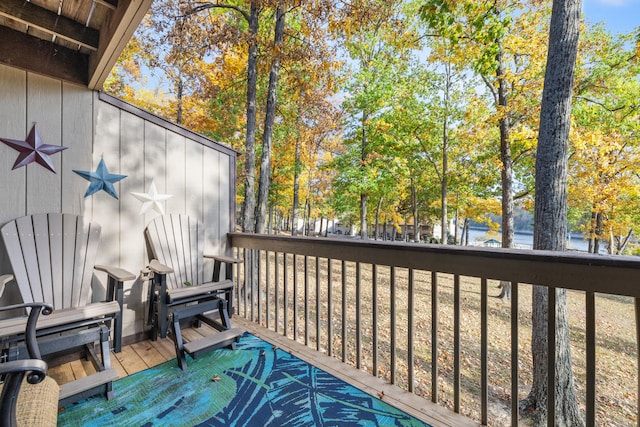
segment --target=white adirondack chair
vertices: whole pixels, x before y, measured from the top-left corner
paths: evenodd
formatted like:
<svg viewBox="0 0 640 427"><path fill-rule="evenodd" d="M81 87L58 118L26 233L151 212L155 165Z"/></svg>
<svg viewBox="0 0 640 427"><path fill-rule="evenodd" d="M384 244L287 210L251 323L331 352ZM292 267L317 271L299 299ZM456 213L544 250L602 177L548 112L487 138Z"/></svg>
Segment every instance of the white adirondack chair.
<svg viewBox="0 0 640 427"><path fill-rule="evenodd" d="M201 352L233 344L244 331L230 327L230 311L232 306L233 284L230 276L231 266L241 260L232 257L204 254L204 227L196 220L180 214L171 214L159 217L151 221L145 231L145 235L150 258L149 269L153 276L149 288L149 299L148 322L152 325L151 337L154 341L159 336L166 337L170 321L177 354L178 363L182 369L186 369L185 352L194 357ZM190 343L183 343L180 331L180 321L194 319L202 321L222 332ZM204 276L204 258L214 259L213 277L208 281ZM220 267L223 262L227 267L225 280L219 280Z"/></svg>
<svg viewBox="0 0 640 427"><path fill-rule="evenodd" d="M110 365L110 329L113 324L114 336L114 351L120 352L122 339L122 327L123 281L136 279L134 275L122 269L94 265L99 243L101 229L100 225L86 221L81 215L55 213L26 216L9 222L1 228L2 237L13 271L14 276L24 303L43 302L52 305L55 313L39 320L37 324L37 335L43 357L62 351L75 351L79 348L84 348L96 366L97 373L64 385L60 397L63 404L104 391L109 399L113 396L112 381L118 378L118 373ZM21 335L25 328L26 317L2 322L0 329L0 339L13 345L13 357L17 357L23 339ZM91 287L94 269L106 272L108 276L106 301L91 302ZM93 348L95 343L100 343L101 357L97 357Z"/></svg>

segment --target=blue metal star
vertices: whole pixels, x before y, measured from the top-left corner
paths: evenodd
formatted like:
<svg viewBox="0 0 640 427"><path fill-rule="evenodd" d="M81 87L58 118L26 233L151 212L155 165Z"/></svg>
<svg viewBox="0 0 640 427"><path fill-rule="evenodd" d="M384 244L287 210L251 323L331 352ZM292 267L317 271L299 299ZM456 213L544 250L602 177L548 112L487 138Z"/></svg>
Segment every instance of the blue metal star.
<svg viewBox="0 0 640 427"><path fill-rule="evenodd" d="M95 172L74 170L72 171L91 182L84 196L85 198L101 190L103 190L116 199L118 199L117 193L113 184L127 177L126 175L110 174L108 171L103 159L101 159Z"/></svg>
<svg viewBox="0 0 640 427"><path fill-rule="evenodd" d="M34 123L27 137L24 141L0 138L3 143L20 152L20 153L13 166L12 170L29 164L35 162L41 165L55 174L54 166L49 156L68 148L66 147L54 145L43 144L42 140Z"/></svg>

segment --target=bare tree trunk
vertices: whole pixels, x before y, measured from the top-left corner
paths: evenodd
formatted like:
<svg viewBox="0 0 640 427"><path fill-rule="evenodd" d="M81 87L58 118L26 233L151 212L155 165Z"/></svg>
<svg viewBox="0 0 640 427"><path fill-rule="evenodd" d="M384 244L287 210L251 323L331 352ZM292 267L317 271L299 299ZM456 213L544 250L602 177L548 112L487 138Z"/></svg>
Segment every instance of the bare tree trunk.
<svg viewBox="0 0 640 427"><path fill-rule="evenodd" d="M297 138L295 148L295 161L294 172L293 195L292 222L291 220L292 228L291 233L293 236L297 235L297 220L298 216L299 200L300 162L300 157L301 153L300 142Z"/></svg>
<svg viewBox="0 0 640 427"><path fill-rule="evenodd" d="M380 218L381 209L384 197L382 195L379 199L377 206L375 220L375 224L374 239L378 241L379 216Z"/></svg>
<svg viewBox="0 0 640 427"><path fill-rule="evenodd" d="M591 215L591 220L589 228L588 250L589 253L595 253L594 250L595 241L596 225L596 214L595 210L592 210Z"/></svg>
<svg viewBox="0 0 640 427"><path fill-rule="evenodd" d="M270 182L271 158L271 152L273 129L275 119L277 100L277 89L280 66L280 55L278 51L282 43L284 35L285 19L284 13L280 7L276 7L276 20L274 40L274 55L271 67L269 79L265 120L263 135L261 167L258 194L258 202L256 218L256 233L264 233L265 229Z"/></svg>
<svg viewBox="0 0 640 427"><path fill-rule="evenodd" d="M176 124L182 124L183 112L183 99L184 83L181 75L179 75L177 85L177 101Z"/></svg>
<svg viewBox="0 0 640 427"><path fill-rule="evenodd" d="M457 245L458 243L459 222L459 211L457 207L456 206L455 213L455 221L454 240L454 244Z"/></svg>
<svg viewBox="0 0 640 427"><path fill-rule="evenodd" d="M581 0L554 0L551 20L548 56L540 117L540 126L536 162L536 183L534 229L534 250L554 250L561 251L565 249L567 225L567 194L568 140L570 127L572 91L580 22ZM522 403L521 408L534 411L534 418L538 424L547 424L548 358L547 328L548 310L548 291L556 292L556 352L555 371L555 426L584 426L576 397L572 367L566 301L566 290L533 286L532 335L532 349L534 372L533 384L530 394Z"/></svg>
<svg viewBox="0 0 640 427"><path fill-rule="evenodd" d="M469 239L470 223L468 218L465 218L464 227L465 225L466 233L465 242L465 246L468 246L469 244Z"/></svg>
<svg viewBox="0 0 640 427"><path fill-rule="evenodd" d="M366 240L368 238L367 227L367 196L365 193L361 193L360 198L360 236L362 240ZM361 169L364 175L366 166L365 163L368 153L368 145L367 140L368 136L366 130L366 123L368 119L368 115L367 112L363 111L362 116L362 123L361 162Z"/></svg>
<svg viewBox="0 0 640 427"><path fill-rule="evenodd" d="M445 96L445 116L443 122L442 156L441 194L441 244L446 245L448 242L448 224L447 201L447 195L448 155L448 124L450 99L451 81L451 63L445 63L446 74L445 89L444 98Z"/></svg>
<svg viewBox="0 0 640 427"><path fill-rule="evenodd" d="M502 240L501 245L504 249L513 247L514 238L513 197L513 162L511 154L510 133L510 124L509 117L504 117L499 120L500 136L500 148L502 167ZM498 104L506 109L508 105L507 88L507 83L504 74L502 58L502 47L500 44L500 51L498 55ZM511 291L511 283L507 281L502 281L500 285L502 289L499 298L507 300L510 299Z"/></svg>
<svg viewBox="0 0 640 427"><path fill-rule="evenodd" d="M255 153L256 123L257 110L256 105L257 69L257 46L258 22L258 9L257 0L253 0L250 5L249 22L248 20L250 38L248 50L247 75L247 122L245 148L245 173L244 188L243 219L242 228L243 232L255 232L255 208L256 204L255 195L256 160Z"/></svg>
<svg viewBox="0 0 640 427"><path fill-rule="evenodd" d="M419 221L418 212L417 199L416 188L413 177L411 177L411 198L413 218L414 222L413 221L414 237L414 241L420 241Z"/></svg>

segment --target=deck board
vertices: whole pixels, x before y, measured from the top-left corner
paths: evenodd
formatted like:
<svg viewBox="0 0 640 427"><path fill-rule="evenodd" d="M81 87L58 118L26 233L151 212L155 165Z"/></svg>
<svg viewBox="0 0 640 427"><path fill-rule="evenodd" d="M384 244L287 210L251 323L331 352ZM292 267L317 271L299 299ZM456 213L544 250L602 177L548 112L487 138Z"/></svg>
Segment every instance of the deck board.
<svg viewBox="0 0 640 427"><path fill-rule="evenodd" d="M70 363L52 367L48 369L48 375L55 379L58 384L62 384L70 382L75 380L74 374Z"/></svg>
<svg viewBox="0 0 640 427"><path fill-rule="evenodd" d="M168 360L166 357L147 341L131 344L132 349L139 355L146 365L145 369L150 366L155 366L164 362Z"/></svg>
<svg viewBox="0 0 640 427"><path fill-rule="evenodd" d="M125 346L122 350L118 355L118 359L122 366L125 370L128 376L148 368L149 367L139 355L135 351L132 346Z"/></svg>

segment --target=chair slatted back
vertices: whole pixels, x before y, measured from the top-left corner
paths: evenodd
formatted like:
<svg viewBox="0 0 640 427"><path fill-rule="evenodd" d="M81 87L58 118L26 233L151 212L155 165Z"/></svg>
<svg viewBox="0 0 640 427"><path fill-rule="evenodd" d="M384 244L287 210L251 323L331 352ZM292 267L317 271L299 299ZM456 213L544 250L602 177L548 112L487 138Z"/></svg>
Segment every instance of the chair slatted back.
<svg viewBox="0 0 640 427"><path fill-rule="evenodd" d="M173 268L174 273L167 275L167 285L168 289L184 288L186 282L196 285L203 283L204 233L204 227L196 220L185 215L175 214L169 214L154 219L150 222L145 230L145 234L152 258L156 259L161 263Z"/></svg>
<svg viewBox="0 0 640 427"><path fill-rule="evenodd" d="M38 214L18 218L4 225L1 230L2 237L13 271L14 276L24 302L45 302L53 305L55 310L83 307L90 303L90 292L94 266L100 238L101 228L99 224L88 222L80 215L55 213L53 214Z"/></svg>

